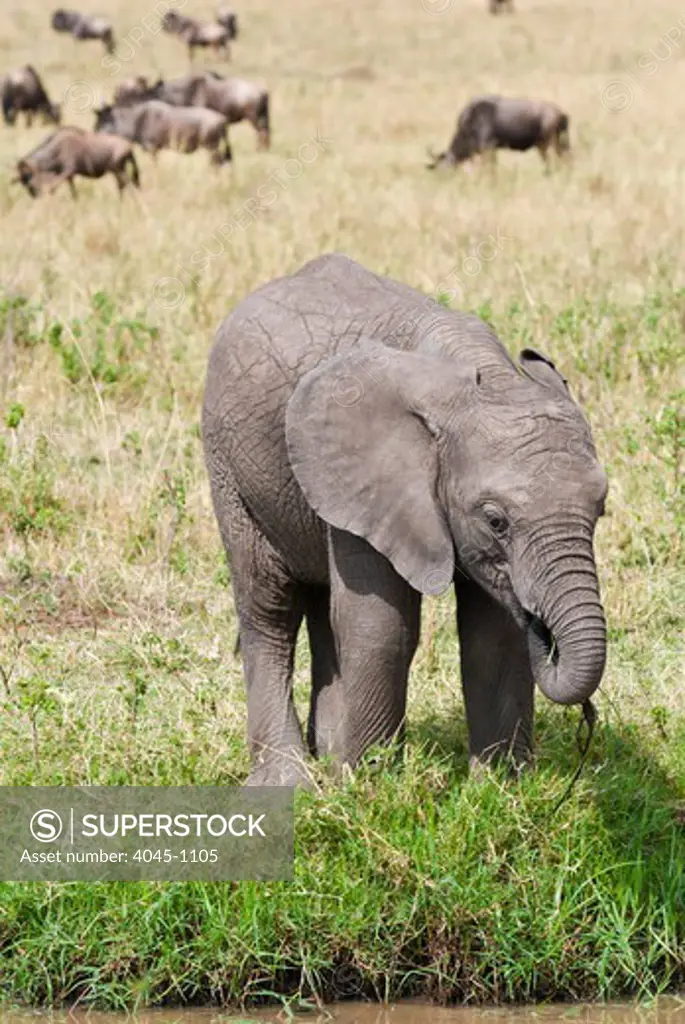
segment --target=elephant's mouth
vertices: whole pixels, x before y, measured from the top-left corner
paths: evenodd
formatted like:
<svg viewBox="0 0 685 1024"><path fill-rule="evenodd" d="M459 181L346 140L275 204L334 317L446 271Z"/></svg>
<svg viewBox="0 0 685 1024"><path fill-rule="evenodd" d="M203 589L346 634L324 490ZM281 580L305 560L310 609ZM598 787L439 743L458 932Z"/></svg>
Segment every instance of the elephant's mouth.
<svg viewBox="0 0 685 1024"><path fill-rule="evenodd" d="M551 664L557 666L559 659L559 648L551 631L539 616L526 612L525 614L528 633L532 645L536 647L544 660Z"/></svg>

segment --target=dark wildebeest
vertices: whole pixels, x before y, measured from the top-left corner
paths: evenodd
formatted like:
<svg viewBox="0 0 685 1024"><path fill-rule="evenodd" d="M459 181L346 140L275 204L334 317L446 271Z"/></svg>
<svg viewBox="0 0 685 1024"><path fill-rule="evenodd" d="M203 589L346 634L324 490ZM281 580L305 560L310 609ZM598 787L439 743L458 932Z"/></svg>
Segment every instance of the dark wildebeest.
<svg viewBox="0 0 685 1024"><path fill-rule="evenodd" d="M472 100L459 116L456 130L448 150L438 155L431 154L432 162L427 166L432 169L438 166L453 166L463 162L476 155L488 154L494 161L495 150L501 148L523 151L537 147L545 164L548 169L548 150L552 146L560 157L570 151L569 134L569 116L551 102L489 96L484 96Z"/></svg>
<svg viewBox="0 0 685 1024"><path fill-rule="evenodd" d="M223 4L219 6L216 19L217 23L225 27L229 33L229 39L232 41L238 38L238 26L237 15L233 9Z"/></svg>
<svg viewBox="0 0 685 1024"><path fill-rule="evenodd" d="M196 47L213 48L217 54L221 52L226 59L230 58L229 42L231 37L230 31L225 25L209 22L204 22L170 11L162 18L161 23L164 30L177 35L185 41L188 47L190 60L194 60L194 52Z"/></svg>
<svg viewBox="0 0 685 1024"><path fill-rule="evenodd" d="M191 74L167 81L159 80L151 89L149 95L175 106L190 106L203 107L220 112L231 125L247 119L257 131L259 147L270 148L269 95L265 88L250 81L238 78L225 78L212 71L201 74Z"/></svg>
<svg viewBox="0 0 685 1024"><path fill-rule="evenodd" d="M112 135L106 136L71 126L66 126L53 133L28 155L17 163L17 176L12 181L22 183L32 197L38 197L45 184L47 193L53 192L64 180L69 183L72 196L76 199L76 191L73 178L78 175L91 178L99 178L108 173L112 173L116 179L120 194L129 182L139 187L139 174L131 144L127 139ZM127 172L130 165L130 179Z"/></svg>
<svg viewBox="0 0 685 1024"><path fill-rule="evenodd" d="M489 0L488 4L490 13L497 14L501 11L508 11L509 13L513 13L514 7L513 0Z"/></svg>
<svg viewBox="0 0 685 1024"><path fill-rule="evenodd" d="M114 35L111 23L102 17L60 8L54 11L51 22L52 28L58 32L69 32L75 40L89 40L98 39L102 41L108 54L113 53L115 46Z"/></svg>
<svg viewBox="0 0 685 1024"><path fill-rule="evenodd" d="M31 125L34 114L41 114L45 121L59 124L61 116L60 107L50 101L39 75L31 65L27 65L6 75L0 82L0 89L2 100L3 117L6 124L13 125L19 112L24 114L27 126Z"/></svg>
<svg viewBox="0 0 685 1024"><path fill-rule="evenodd" d="M138 75L123 79L114 92L113 105L125 105L137 102L149 97L150 87L146 77L142 75Z"/></svg>
<svg viewBox="0 0 685 1024"><path fill-rule="evenodd" d="M154 157L160 149L169 148L190 154L202 146L210 151L213 163L222 164L233 159L228 137L228 123L226 118L216 111L193 107L175 107L154 98L128 106L108 106L96 111L96 132L113 132L139 144Z"/></svg>

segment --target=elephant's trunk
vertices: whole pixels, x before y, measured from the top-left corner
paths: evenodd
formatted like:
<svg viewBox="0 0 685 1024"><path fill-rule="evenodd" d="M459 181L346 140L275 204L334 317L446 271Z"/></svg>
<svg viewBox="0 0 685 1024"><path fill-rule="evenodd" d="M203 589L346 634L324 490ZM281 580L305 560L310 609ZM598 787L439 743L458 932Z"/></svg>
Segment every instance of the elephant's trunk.
<svg viewBox="0 0 685 1024"><path fill-rule="evenodd" d="M539 596L532 601L536 613L530 615L527 629L529 651L534 678L544 694L558 704L579 704L590 698L601 681L606 659L606 624L600 596L590 530L583 530L583 537L547 538L544 546L547 550L546 564L533 588Z"/></svg>

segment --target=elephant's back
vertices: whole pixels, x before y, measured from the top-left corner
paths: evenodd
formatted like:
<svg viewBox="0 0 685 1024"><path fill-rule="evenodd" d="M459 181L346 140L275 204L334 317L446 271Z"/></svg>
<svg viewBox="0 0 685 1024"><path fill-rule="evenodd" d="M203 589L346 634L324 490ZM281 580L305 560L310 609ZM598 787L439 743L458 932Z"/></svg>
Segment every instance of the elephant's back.
<svg viewBox="0 0 685 1024"><path fill-rule="evenodd" d="M343 255L331 254L312 260L293 275L269 282L242 301L219 327L209 359L203 410L203 437L211 472L229 471L245 504L272 544L282 553L295 577L315 583L327 581L326 528L306 501L290 467L285 438L285 410L299 379L329 357L350 350L370 338L397 348L412 349L429 342L446 353L460 335L469 333L472 320L488 331L480 320L451 313L409 286L377 276ZM449 339L443 342L445 322L450 325Z"/></svg>

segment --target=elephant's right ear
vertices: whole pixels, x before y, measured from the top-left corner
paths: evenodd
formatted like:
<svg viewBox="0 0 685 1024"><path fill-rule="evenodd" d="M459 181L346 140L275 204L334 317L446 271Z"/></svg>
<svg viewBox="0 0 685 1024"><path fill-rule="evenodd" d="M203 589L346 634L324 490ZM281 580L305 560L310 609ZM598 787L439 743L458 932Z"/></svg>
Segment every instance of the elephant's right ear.
<svg viewBox="0 0 685 1024"><path fill-rule="evenodd" d="M568 395L568 381L559 371L551 359L534 349L530 348L524 348L519 355L519 363L523 371L528 377L537 382L554 388Z"/></svg>
<svg viewBox="0 0 685 1024"><path fill-rule="evenodd" d="M435 357L373 345L330 359L302 377L286 409L286 437L291 467L307 500L320 517L333 526L362 537L391 562L398 573L419 592L438 594L451 584L454 573L454 552L451 534L437 498L438 454L435 434L420 408L427 407L420 397L431 388L439 390L444 379L444 360Z"/></svg>

